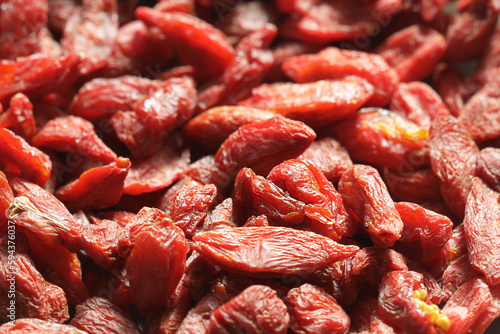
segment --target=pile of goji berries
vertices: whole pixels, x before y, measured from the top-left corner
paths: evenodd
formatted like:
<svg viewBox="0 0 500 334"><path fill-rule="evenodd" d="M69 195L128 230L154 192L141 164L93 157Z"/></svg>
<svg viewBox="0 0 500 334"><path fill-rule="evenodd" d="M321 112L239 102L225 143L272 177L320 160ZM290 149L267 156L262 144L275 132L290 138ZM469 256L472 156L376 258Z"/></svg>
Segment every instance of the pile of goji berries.
<svg viewBox="0 0 500 334"><path fill-rule="evenodd" d="M434 334L483 333L500 313L500 0L285 0L263 1L225 0L160 0L151 4L134 0L3 0L0 11L0 216L0 333L146 333L316 333L423 333Z"/></svg>

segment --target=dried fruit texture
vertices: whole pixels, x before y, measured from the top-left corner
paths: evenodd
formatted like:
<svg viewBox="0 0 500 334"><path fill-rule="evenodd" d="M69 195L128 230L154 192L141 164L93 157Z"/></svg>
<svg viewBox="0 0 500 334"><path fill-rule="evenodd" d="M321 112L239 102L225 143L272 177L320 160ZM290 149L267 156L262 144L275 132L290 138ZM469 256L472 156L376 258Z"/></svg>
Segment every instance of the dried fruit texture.
<svg viewBox="0 0 500 334"><path fill-rule="evenodd" d="M140 233L137 238L126 264L126 278L130 283L131 292L133 299L138 311L144 314L148 313L162 307L175 290L184 272L187 254L189 247L181 231L177 228L166 227L161 225L153 225Z"/></svg>
<svg viewBox="0 0 500 334"><path fill-rule="evenodd" d="M340 120L354 115L356 111L372 98L374 90L372 85L362 78L352 76L336 80L324 80L311 83L295 84L297 83L276 83L271 85L265 84L256 87L252 92L252 97L239 103L239 105L269 110L287 117L301 121L312 126L321 126L327 123Z"/></svg>
<svg viewBox="0 0 500 334"><path fill-rule="evenodd" d="M60 90L65 91L69 85L71 85L78 76L77 68L80 62L80 57L74 54L70 54L62 57L53 57L37 55L19 58L14 61L4 60L0 61L0 91L0 100L3 100L19 92L25 93L29 96L42 96L47 93Z"/></svg>
<svg viewBox="0 0 500 334"><path fill-rule="evenodd" d="M55 194L71 211L85 210L96 210L110 207L118 203L122 195L124 186L124 182L130 167L130 161L125 158L118 158L116 161L104 166L93 168L85 172L76 180L58 189Z"/></svg>
<svg viewBox="0 0 500 334"><path fill-rule="evenodd" d="M392 35L381 45L376 49L376 53L382 56L389 65L394 68L399 75L401 82L406 82L415 81L426 78L433 70L437 63L441 60L445 53L446 49L446 40L440 33L430 28L419 25L414 25L396 32Z"/></svg>
<svg viewBox="0 0 500 334"><path fill-rule="evenodd" d="M401 237L396 248L411 259L421 262L427 262L431 260L441 248L445 245L452 235L453 222L447 217L426 209L414 203L404 202L394 204L400 215L404 225Z"/></svg>
<svg viewBox="0 0 500 334"><path fill-rule="evenodd" d="M304 55L291 58L285 61L282 66L283 72L294 81L299 83L310 82L329 79L337 79L352 75L360 77L368 81L374 88L374 93L372 97L366 104L373 107L383 107L387 105L400 80L395 70L391 68L381 56L364 52L348 50L342 50L335 47L328 47L314 55Z"/></svg>
<svg viewBox="0 0 500 334"><path fill-rule="evenodd" d="M119 263L117 251L119 239L122 235L123 228L116 222L111 220L103 220L97 224L89 224L84 227L84 232L82 236L81 247L85 254L101 267L109 269L113 269Z"/></svg>
<svg viewBox="0 0 500 334"><path fill-rule="evenodd" d="M133 68L142 72L144 70L148 71L148 66L154 67L165 64L172 60L173 56L172 50L165 45L165 44L158 41L150 34L147 26L141 21L135 20L120 27L117 37L115 46L115 50L118 49L120 53L127 57ZM166 3L164 0L162 3Z"/></svg>
<svg viewBox="0 0 500 334"><path fill-rule="evenodd" d="M479 157L477 163L477 175L483 179L494 191L500 192L500 149L496 148L485 148L480 151Z"/></svg>
<svg viewBox="0 0 500 334"><path fill-rule="evenodd" d="M482 56L479 61L477 69L471 77L470 80L474 82L478 82L480 84L485 84L488 82L496 80L498 77L498 67L500 64L500 28L495 28L495 29L490 39L487 43L484 48L484 52Z"/></svg>
<svg viewBox="0 0 500 334"><path fill-rule="evenodd" d="M436 91L441 97L442 100L447 107L449 111L453 116L458 117L464 104L463 89L463 82L459 72L449 66L442 66L438 65L434 73L433 86Z"/></svg>
<svg viewBox="0 0 500 334"><path fill-rule="evenodd" d="M385 168L382 175L384 182L386 185L392 198L399 201L404 201L417 203L434 202L441 201L442 199L439 183L439 179L434 174L431 168L420 169L415 171L399 172Z"/></svg>
<svg viewBox="0 0 500 334"><path fill-rule="evenodd" d="M81 263L76 253L70 252L67 248L60 244L47 243L38 235L25 229L20 229L27 238L29 242L30 249L29 254L36 267L48 282L55 284L63 289L69 303L77 305L85 301L89 296L88 290L85 284L82 280L82 270ZM47 254L57 254L57 256L47 256Z"/></svg>
<svg viewBox="0 0 500 334"><path fill-rule="evenodd" d="M296 159L284 161L272 169L267 178L281 188L286 191L293 197L305 204L304 208L305 220L312 231L328 237L336 241L338 241L345 237L351 237L356 231L356 226L353 218L349 215L345 209L342 201L342 197L335 189L322 172L309 162Z"/></svg>
<svg viewBox="0 0 500 334"><path fill-rule="evenodd" d="M73 152L90 159L104 163L111 163L117 158L116 154L108 147L104 143L97 135L94 130L94 126L88 121L82 118L74 116L67 116L57 118L49 121L43 126L33 138L32 142L34 146L49 148L57 151L68 152Z"/></svg>
<svg viewBox="0 0 500 334"><path fill-rule="evenodd" d="M210 213L205 220L203 226L203 230L206 231L213 230L221 228L231 228L236 227L234 220L233 212L234 210L233 201L231 198L227 198L216 206Z"/></svg>
<svg viewBox="0 0 500 334"><path fill-rule="evenodd" d="M120 308L104 298L96 297L92 297L79 306L77 311L71 322L72 326L90 333L101 334L117 334L121 333L140 334L141 332L134 320Z"/></svg>
<svg viewBox="0 0 500 334"><path fill-rule="evenodd" d="M216 186L212 184L200 186L184 187L177 192L174 197L173 202L170 208L171 217L175 224L177 226L183 230L187 238L191 238L200 224L202 223L207 216L208 211L215 205L215 200L217 192Z"/></svg>
<svg viewBox="0 0 500 334"><path fill-rule="evenodd" d="M286 76L282 70L282 65L284 61L290 58L306 54L315 53L319 52L323 46L321 45L307 44L296 42L285 41L271 48L273 55L274 60L272 65L266 78L266 82L280 82L288 80Z"/></svg>
<svg viewBox="0 0 500 334"><path fill-rule="evenodd" d="M450 320L451 326L448 333L463 333L472 332L481 333L485 331L491 323L498 315L500 311L498 304L498 288L493 288L487 285L483 279L475 278L462 285L452 296L445 305L442 311Z"/></svg>
<svg viewBox="0 0 500 334"><path fill-rule="evenodd" d="M492 190L479 179L473 179L471 189L468 197L465 211L464 226L466 240L470 263L476 269L484 274L487 282L492 285L496 285L500 283L500 265L497 258L500 235L500 229L497 225L500 215L500 208L498 204L500 200L500 194Z"/></svg>
<svg viewBox="0 0 500 334"><path fill-rule="evenodd" d="M446 332L450 326L450 320L445 314L441 313L439 307L429 302L427 292L423 287L423 278L421 274L411 271L392 271L387 274L381 282L378 299L380 312L383 320L394 328L397 332L411 332L417 329L421 333L433 333Z"/></svg>
<svg viewBox="0 0 500 334"><path fill-rule="evenodd" d="M0 27L1 31L0 40L0 59L15 59L18 57L28 56L37 52L40 47L39 33L46 24L48 19L48 6L46 0L31 1L21 0L11 0L3 2Z"/></svg>
<svg viewBox="0 0 500 334"><path fill-rule="evenodd" d="M471 185L473 175L475 174L477 158L479 154L479 150L468 131L451 116L440 118L433 122L430 133L429 147L430 151L431 165L434 172L440 180L441 188L441 192L446 203L459 217L463 217L467 198Z"/></svg>
<svg viewBox="0 0 500 334"><path fill-rule="evenodd" d="M233 184L233 177L223 170L215 161L214 155L208 155L191 164L182 176L191 178L195 181L202 184L213 184L217 187L218 195L217 193L218 200L229 194Z"/></svg>
<svg viewBox="0 0 500 334"><path fill-rule="evenodd" d="M458 258L463 255L467 253L467 248L464 229L464 225L460 224L452 231L452 236L449 240L445 245L436 255L430 262L425 264L425 269L431 273L435 277L441 277L443 273L450 263Z"/></svg>
<svg viewBox="0 0 500 334"><path fill-rule="evenodd" d="M189 77L184 77L180 78L173 78L165 81L159 89L150 94L145 96L138 101L134 109L140 122L146 127L148 132L152 132L153 139L158 138L161 142L175 128L181 125L191 118L193 112L196 104L196 97L197 93L194 80Z"/></svg>
<svg viewBox="0 0 500 334"><path fill-rule="evenodd" d="M7 210L11 203L14 198L14 194L4 173L0 171L0 233L4 233L7 232L8 228Z"/></svg>
<svg viewBox="0 0 500 334"><path fill-rule="evenodd" d="M384 322L381 317L378 305L378 300L370 296L366 295L360 297L354 305L350 314L349 313L352 325L349 330L349 333L356 334L373 333L396 334L393 328Z"/></svg>
<svg viewBox="0 0 500 334"><path fill-rule="evenodd" d="M64 205L53 195L47 192L39 186L21 179L17 178L11 180L11 185L16 195L9 209L9 219L14 220L17 224L26 228L38 235L41 240L47 240L49 244L62 242L70 251L75 251L79 250L80 240L82 232L82 227L80 223L76 221Z"/></svg>
<svg viewBox="0 0 500 334"><path fill-rule="evenodd" d="M145 96L154 92L160 85L159 81L133 76L124 76L116 78L96 78L85 83L74 97L69 108L73 114L80 116L93 121L112 116L116 111L128 111L133 110L138 100Z"/></svg>
<svg viewBox="0 0 500 334"><path fill-rule="evenodd" d="M438 94L428 85L422 82L412 82L408 83L400 83L392 96L390 103L390 110L401 114L421 127L422 129L429 130L432 121L442 116L450 115L450 113Z"/></svg>
<svg viewBox="0 0 500 334"><path fill-rule="evenodd" d="M360 38L364 43L364 37L376 34L390 21L392 16L398 12L401 8L403 2L396 0L380 0L367 2L360 0L353 1L345 0L332 2L326 1L294 1L289 4L283 5L287 12L297 12L301 15L287 19L281 28L285 37L311 43L329 43L335 41Z"/></svg>
<svg viewBox="0 0 500 334"><path fill-rule="evenodd" d="M331 137L325 137L314 142L296 159L312 162L318 169L322 171L328 180L335 184L339 181L342 175L352 164L351 159L346 149L337 141Z"/></svg>
<svg viewBox="0 0 500 334"><path fill-rule="evenodd" d="M304 203L292 197L285 191L270 181L261 176L256 175L250 168L243 168L236 177L234 188L234 204L239 215L243 215L242 221L252 215L265 215L272 225L285 226L290 226L302 223L304 220Z"/></svg>
<svg viewBox="0 0 500 334"><path fill-rule="evenodd" d="M27 180L43 186L51 175L52 168L52 164L49 156L36 148L28 144L25 139L15 134L11 131L5 128L0 128L0 142L3 142L0 146L0 162L5 166L3 171L9 175L16 175L24 177Z"/></svg>
<svg viewBox="0 0 500 334"><path fill-rule="evenodd" d="M211 292L204 296L187 314L176 333L180 334L201 333L206 333L209 322L210 322L210 318L214 311L229 301L233 296L229 294L221 292Z"/></svg>
<svg viewBox="0 0 500 334"><path fill-rule="evenodd" d="M154 8L162 12L181 12L189 14L194 14L194 9L195 1L193 0L161 0L156 4Z"/></svg>
<svg viewBox="0 0 500 334"><path fill-rule="evenodd" d="M346 333L350 326L350 318L336 301L335 299L319 288L310 284L304 284L297 288L291 289L288 293L285 300L290 316L290 328L296 333L306 334L313 333Z"/></svg>
<svg viewBox="0 0 500 334"><path fill-rule="evenodd" d="M352 165L343 175L338 186L338 190L342 195L345 205L361 223L375 245L382 247L390 247L401 237L403 230L403 222L377 170L371 166L363 165Z"/></svg>
<svg viewBox="0 0 500 334"><path fill-rule="evenodd" d="M229 175L234 176L244 167L250 167L258 174L265 175L276 165L285 160L299 156L314 140L316 136L315 132L303 123L278 116L267 120L252 123L242 126L235 132L228 137L220 147L215 156L215 162L221 166Z"/></svg>
<svg viewBox="0 0 500 334"><path fill-rule="evenodd" d="M82 9L74 14L66 23L61 41L62 48L65 53L74 53L82 55L82 62L79 68L80 75L87 75L106 66L112 51L112 47L116 40L118 29L117 0L102 0L96 1L84 0L82 4Z"/></svg>
<svg viewBox="0 0 500 334"><path fill-rule="evenodd" d="M204 148L214 151L216 151L229 135L234 132L240 127L247 124L268 119L277 115L273 112L264 110L240 106L219 106L205 111L188 121L182 129L182 133L190 141Z"/></svg>
<svg viewBox="0 0 500 334"><path fill-rule="evenodd" d="M465 61L481 55L495 28L498 17L498 13L494 13L487 9L486 2L482 0L482 4L478 1L474 7L477 8L468 8L463 12L457 15L453 16L449 25L446 30L446 39L448 47L445 57L446 60L450 62Z"/></svg>
<svg viewBox="0 0 500 334"><path fill-rule="evenodd" d="M0 333L4 334L8 334L10 333L14 334L35 333L44 333L73 334L85 334L86 332L80 330L72 326L52 322L33 318L25 318L23 319L17 319L13 322L8 322L0 326Z"/></svg>
<svg viewBox="0 0 500 334"><path fill-rule="evenodd" d="M486 85L470 98L462 109L458 118L459 122L463 124L476 142L482 142L490 139L494 139L500 137L500 90L498 87L498 82L492 81Z"/></svg>
<svg viewBox="0 0 500 334"><path fill-rule="evenodd" d="M273 57L272 53L268 48L276 36L277 30L274 25L268 25L259 30L252 33L241 40L235 49L236 57L226 68L220 78L219 84L224 86L224 90L219 94L216 104L227 105L232 105L250 96L253 88L261 84L273 63Z"/></svg>
<svg viewBox="0 0 500 334"><path fill-rule="evenodd" d="M15 300L14 309L15 315L15 319L22 318L36 318L59 323L63 323L69 319L67 300L62 289L55 285L48 283L37 270L27 254L17 252L11 257L7 251L7 237L1 239L2 249L0 256L0 289L4 297L15 292L15 296L8 298L4 298L0 305L0 319L4 322L12 320L9 316L10 312L8 308L11 306L10 300ZM13 279L15 287L13 292L11 287Z"/></svg>
<svg viewBox="0 0 500 334"><path fill-rule="evenodd" d="M8 110L4 113L0 114L0 127L11 129L15 134L29 140L36 133L36 125L33 110L33 106L28 97L21 93L17 93L11 98Z"/></svg>
<svg viewBox="0 0 500 334"><path fill-rule="evenodd" d="M145 334L168 334L177 332L177 331L191 307L191 299L190 290L182 285L183 281L181 280L173 294L170 298L165 307L149 315L146 320Z"/></svg>
<svg viewBox="0 0 500 334"><path fill-rule="evenodd" d="M420 167L428 165L427 148L429 132L423 129L407 119L397 114L384 109L363 109L354 116L338 123L334 128L336 134L339 141L347 150L352 159L390 168L402 172L412 171Z"/></svg>
<svg viewBox="0 0 500 334"><path fill-rule="evenodd" d="M443 301L443 296L441 284L441 280L439 283L431 274L420 267L416 266L410 264L409 266L410 270L417 272L423 276L423 284L424 288L427 292L428 296L428 300L432 303L438 305Z"/></svg>
<svg viewBox="0 0 500 334"><path fill-rule="evenodd" d="M258 285L254 285L247 288L238 295L222 306L218 308L211 314L207 329L207 333L234 333L240 331L244 331L245 333L282 334L287 333L288 324L290 319L285 305L282 300L277 297L277 292L266 286Z"/></svg>
<svg viewBox="0 0 500 334"><path fill-rule="evenodd" d="M194 87L194 81L188 77L172 78L166 81L159 89L137 101L135 108L135 112L118 112L113 115L111 122L118 137L128 148L134 157L145 157L153 155L166 142L169 135L175 128L181 125L191 117L196 103L196 91Z"/></svg>
<svg viewBox="0 0 500 334"><path fill-rule="evenodd" d="M222 229L197 233L193 238L195 250L223 267L250 275L259 276L273 276L278 277L284 274L309 274L330 263L342 260L358 252L358 247L339 244L330 239L314 233L283 227L270 227L263 227Z"/></svg>
<svg viewBox="0 0 500 334"><path fill-rule="evenodd" d="M475 270L471 265L468 256L468 254L464 254L452 262L450 264L446 269L443 274L441 279L443 294L443 298L447 300L464 284L475 278L479 278L482 277L481 273Z"/></svg>
<svg viewBox="0 0 500 334"><path fill-rule="evenodd" d="M130 160L132 164L125 180L124 190L124 194L136 195L151 192L168 187L180 177L184 171L188 168L190 160L190 154L188 149L182 147L179 138L174 136L155 154L150 157Z"/></svg>
<svg viewBox="0 0 500 334"><path fill-rule="evenodd" d="M144 22L150 28L154 27L159 29L168 46L172 48L183 61L192 66L206 77L214 77L221 74L228 65L232 62L235 57L235 52L227 40L226 36L222 32L206 22L194 16L180 12L162 13L156 10L145 7L139 7L135 13L138 19Z"/></svg>

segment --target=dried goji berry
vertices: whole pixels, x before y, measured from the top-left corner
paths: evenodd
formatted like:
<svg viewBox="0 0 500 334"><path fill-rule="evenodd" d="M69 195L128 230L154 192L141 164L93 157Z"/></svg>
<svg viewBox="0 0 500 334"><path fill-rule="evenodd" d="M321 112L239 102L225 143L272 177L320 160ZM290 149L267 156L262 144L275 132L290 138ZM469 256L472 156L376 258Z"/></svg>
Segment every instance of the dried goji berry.
<svg viewBox="0 0 500 334"><path fill-rule="evenodd" d="M70 107L72 113L90 120L97 120L111 116L118 111L128 111L133 110L137 101L144 96L154 92L160 85L159 81L132 76L122 76L122 77L106 79L107 78L96 78L85 83L74 97Z"/></svg>
<svg viewBox="0 0 500 334"><path fill-rule="evenodd" d="M215 160L229 175L234 176L239 172L242 167L250 167L257 173L263 175L267 174L275 165L285 160L299 156L314 140L316 136L315 132L303 123L278 116L270 119L252 123L242 126L228 137L220 147L215 156Z"/></svg>
<svg viewBox="0 0 500 334"><path fill-rule="evenodd" d="M350 318L336 301L335 299L319 288L309 284L304 284L299 287L290 290L287 295L285 300L290 316L290 328L296 333L306 334L313 333L346 333L350 326Z"/></svg>
<svg viewBox="0 0 500 334"><path fill-rule="evenodd" d="M197 233L193 238L195 250L212 260L218 265L250 275L263 276L279 276L285 274L311 273L327 264L344 259L356 253L359 247L339 244L330 239L314 233L283 227L268 227L222 229ZM255 253L255 248L261 251Z"/></svg>
<svg viewBox="0 0 500 334"><path fill-rule="evenodd" d="M117 0L102 0L96 1L84 0L82 3L82 10L74 13L65 24L63 35L61 39L61 44L65 53L74 53L83 55L82 62L79 68L80 74L86 75L106 66L108 59L112 51L112 45L115 43L118 32Z"/></svg>
<svg viewBox="0 0 500 334"><path fill-rule="evenodd" d="M386 106L399 81L399 77L395 70L390 67L383 58L378 55L369 53L349 50L342 50L335 47L328 47L314 55L304 55L291 58L285 61L282 66L283 72L296 82L302 83L328 79L336 79L345 77L351 75L358 76L368 81L374 88L374 93L371 99L366 104L375 107L382 107Z"/></svg>
<svg viewBox="0 0 500 334"><path fill-rule="evenodd" d="M3 59L15 59L19 57L28 56L33 54L39 51L39 34L42 28L47 24L48 16L48 9L47 0L36 1L18 0L10 0L5 2L2 11L0 45L0 57Z"/></svg>
<svg viewBox="0 0 500 334"><path fill-rule="evenodd" d="M439 183L439 179L434 174L431 168L420 169L413 171L400 171L400 172L385 168L382 175L384 181L391 195L395 200L419 203L430 202L434 202L442 200Z"/></svg>
<svg viewBox="0 0 500 334"><path fill-rule="evenodd" d="M361 221L362 225L371 238L375 245L382 247L390 247L401 237L404 225L392 199L391 199L387 189L376 169L370 166L362 165L352 165L343 175L338 186L339 191L342 195L346 207L351 210L354 216Z"/></svg>
<svg viewBox="0 0 500 334"><path fill-rule="evenodd" d="M60 287L47 282L37 270L28 255L24 253L17 252L12 256L7 253L7 237L3 237L0 241L2 248L0 255L0 289L4 297L0 305L0 318L2 322L5 322L19 318L35 318L60 323L66 322L69 318L67 301L63 291ZM12 308L10 300L15 300L14 309L14 317L9 316L10 312L8 308ZM15 297L5 298L7 295L14 293Z"/></svg>
<svg viewBox="0 0 500 334"><path fill-rule="evenodd" d="M356 111L372 98L374 90L373 86L363 79L358 77L350 76L350 77L334 80L325 80L309 83L298 84L294 83L276 83L271 85L265 84L256 87L252 92L252 97L239 103L240 105L262 109L266 109L293 119L300 120L311 126L322 126L327 123L340 120L354 115Z"/></svg>
<svg viewBox="0 0 500 334"><path fill-rule="evenodd" d="M434 172L440 180L441 188L441 192L446 203L459 217L463 217L464 213L466 200L471 186L472 178L475 173L477 156L479 155L479 150L468 131L452 116L445 116L434 121L431 127L429 145L430 151L431 165Z"/></svg>
<svg viewBox="0 0 500 334"><path fill-rule="evenodd" d="M500 193L500 149L488 147L481 150L479 156L477 163L477 175L483 179L491 188Z"/></svg>
<svg viewBox="0 0 500 334"><path fill-rule="evenodd" d="M188 121L182 129L183 135L194 143L204 148L216 151L228 136L237 130L241 126L258 121L260 121L274 117L276 114L270 111L240 106L221 106L207 110Z"/></svg>
<svg viewBox="0 0 500 334"><path fill-rule="evenodd" d="M442 276L441 281L443 293L443 298L447 300L464 284L477 277L478 278L483 276L471 266L469 259L468 254L464 254L450 263L444 272Z"/></svg>
<svg viewBox="0 0 500 334"><path fill-rule="evenodd" d="M182 276L184 271L187 252L189 247L181 231L176 228L166 228L160 225L152 225L139 234L131 253L127 260L126 267L126 278L130 283L130 287L134 302L139 312L145 314L162 307L174 291Z"/></svg>
<svg viewBox="0 0 500 334"><path fill-rule="evenodd" d="M497 316L500 311L498 304L499 293L497 288L493 289L485 283L483 279L479 278L474 278L464 284L455 292L442 309L442 312L449 318L451 325L449 329L449 333L461 333L474 332L483 333L486 329Z"/></svg>
<svg viewBox="0 0 500 334"><path fill-rule="evenodd" d="M36 148L31 146L21 137L16 135L11 131L4 128L0 128L0 142L3 142L0 146L0 161L6 168L4 173L23 176L27 180L42 185L49 179L52 169L52 164L49 156Z"/></svg>
<svg viewBox="0 0 500 334"><path fill-rule="evenodd" d="M220 292L211 292L204 296L186 315L176 333L181 334L197 333L206 332L210 319L210 318L214 311L230 300L233 296L229 294Z"/></svg>
<svg viewBox="0 0 500 334"><path fill-rule="evenodd" d="M479 179L473 179L465 210L464 227L469 259L472 266L476 269L484 274L487 282L492 285L500 284L499 264L496 255L499 250L500 231L496 225L500 217L500 208L498 204L500 200L500 194L492 190Z"/></svg>
<svg viewBox="0 0 500 334"><path fill-rule="evenodd" d="M351 321L352 325L349 329L349 333L356 334L373 333L396 334L395 330L390 326L384 322L380 314L377 299L374 298L368 295L360 296L354 305L350 314Z"/></svg>
<svg viewBox="0 0 500 334"><path fill-rule="evenodd" d="M134 195L150 192L167 187L177 180L188 167L190 159L190 154L188 149L183 149L178 137L171 137L171 140L167 143L157 152L153 156L139 159L131 159L132 164L125 180L124 193Z"/></svg>
<svg viewBox="0 0 500 334"><path fill-rule="evenodd" d="M272 225L285 226L289 226L302 223L304 219L304 203L292 197L286 192L270 181L261 176L256 175L250 168L243 168L236 177L233 196L235 208L240 219L244 221L251 215L266 215Z"/></svg>
<svg viewBox="0 0 500 334"><path fill-rule="evenodd" d="M379 300L379 307L383 320L393 327L399 332L409 332L418 331L422 333L439 333L439 331L447 331L450 327L450 320L445 314L441 313L439 307L429 302L427 292L423 287L423 279L422 275L412 271L392 271L387 274L381 282L378 300Z"/></svg>
<svg viewBox="0 0 500 334"><path fill-rule="evenodd" d="M197 228L205 219L209 210L215 203L215 199L217 192L217 188L212 184L200 186L184 187L175 194L170 210L171 216L176 226L180 227L185 233L186 237L191 238L194 234Z"/></svg>
<svg viewBox="0 0 500 334"><path fill-rule="evenodd" d="M453 222L447 217L426 209L414 203L404 202L395 203L396 209L400 215L404 225L401 237L396 248L403 254L416 261L423 262L427 262L432 259L441 248L445 245L452 235Z"/></svg>
<svg viewBox="0 0 500 334"><path fill-rule="evenodd" d="M342 196L336 191L334 187L326 178L322 172L309 162L296 159L290 159L274 167L269 174L267 178L292 196L305 204L304 208L305 220L312 231L326 236L338 241L345 237L351 237L356 231L356 226L354 220L348 213L344 207L342 200Z"/></svg>
<svg viewBox="0 0 500 334"><path fill-rule="evenodd" d="M433 86L437 93L441 96L442 100L446 105L451 114L456 117L459 115L464 104L464 97L462 93L462 88L463 84L461 76L456 70L449 66L443 65L438 65L434 73Z"/></svg>
<svg viewBox="0 0 500 334"><path fill-rule="evenodd" d="M36 126L33 111L33 106L28 97L21 93L16 93L10 100L9 109L4 113L0 114L0 127L9 128L16 134L29 140L36 133Z"/></svg>
<svg viewBox="0 0 500 334"><path fill-rule="evenodd" d="M76 221L64 205L53 195L49 193L39 186L21 179L16 178L11 181L11 185L16 194L9 209L9 219L13 220L19 225L25 227L34 233L42 240L47 240L49 244L56 242L61 242L71 251L77 251L80 247L80 240L82 232L82 227L80 223Z"/></svg>
<svg viewBox="0 0 500 334"><path fill-rule="evenodd" d="M397 114L384 109L368 108L362 110L352 117L339 122L334 128L336 134L339 141L347 150L352 159L366 162L404 172L428 165L428 153L426 149L428 141L429 132L423 129L407 119Z"/></svg>
<svg viewBox="0 0 500 334"><path fill-rule="evenodd" d="M446 50L446 40L440 33L430 28L420 25L414 25L396 32L392 35L381 45L377 48L376 52L384 58L388 64L396 70L399 75L401 82L405 82L414 81L426 78L433 70L435 66L441 59L444 55Z"/></svg>
<svg viewBox="0 0 500 334"><path fill-rule="evenodd" d="M254 285L249 287L228 302L216 309L210 317L207 327L207 333L234 333L240 331L247 333L286 334L290 319L285 305L282 300L277 297L277 292L266 286L258 285Z"/></svg>
<svg viewBox="0 0 500 334"><path fill-rule="evenodd" d="M132 317L111 302L101 297L92 297L79 306L74 317L71 321L71 325L87 332L98 334L116 334L121 333L140 334L141 331Z"/></svg>
<svg viewBox="0 0 500 334"><path fill-rule="evenodd" d="M206 231L213 230L221 228L228 228L237 227L234 221L233 210L233 202L231 198L227 198L215 207L209 214L205 220L203 225L202 230Z"/></svg>
<svg viewBox="0 0 500 334"><path fill-rule="evenodd" d="M367 2L360 0L353 1L345 0L332 2L326 1L315 1L307 6L303 6L302 3L307 4L308 2L304 1L299 5L300 11L303 16L293 16L286 20L281 28L284 36L293 39L297 39L303 42L320 43L328 43L341 40L358 38L365 42L363 39L380 31L380 27L386 25L393 15L401 9L402 1L398 0L380 0ZM293 12L297 9L291 9ZM372 28L375 24L376 28Z"/></svg>
<svg viewBox="0 0 500 334"><path fill-rule="evenodd" d="M93 124L82 118L74 116L67 116L57 118L49 121L38 132L33 138L33 145L40 147L44 147L65 152L74 152L91 159L105 163L111 163L117 158L116 154L102 142L95 132Z"/></svg>
<svg viewBox="0 0 500 334"><path fill-rule="evenodd" d="M41 333L76 334L86 334L86 332L80 330L72 326L56 323L49 321L42 320L34 318L25 318L21 319L17 319L13 322L8 322L0 326L0 334L7 334L11 333L16 334L27 334L36 332Z"/></svg>
<svg viewBox="0 0 500 334"><path fill-rule="evenodd" d="M213 77L222 73L223 71L236 56L233 49L222 32L206 22L192 15L178 12L164 13L145 7L139 7L134 14L149 27L157 27L165 37L167 43L178 55L181 59L209 77Z"/></svg>
<svg viewBox="0 0 500 334"><path fill-rule="evenodd" d="M437 93L429 86L422 82L411 82L409 83L400 83L392 96L390 103L390 110L397 112L402 114L419 126L426 130L430 129L431 122L439 117L449 115L450 113Z"/></svg>
<svg viewBox="0 0 500 334"><path fill-rule="evenodd" d="M482 142L489 139L500 137L500 90L498 87L498 82L493 81L487 84L470 98L461 110L458 118L460 123L464 125L472 137L477 142Z"/></svg>

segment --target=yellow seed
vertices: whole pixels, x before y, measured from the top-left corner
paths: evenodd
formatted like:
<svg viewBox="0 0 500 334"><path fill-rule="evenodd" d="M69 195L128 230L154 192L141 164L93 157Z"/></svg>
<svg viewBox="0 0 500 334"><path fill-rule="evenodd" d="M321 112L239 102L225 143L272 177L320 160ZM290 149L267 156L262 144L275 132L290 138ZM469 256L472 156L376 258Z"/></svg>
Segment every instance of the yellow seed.
<svg viewBox="0 0 500 334"><path fill-rule="evenodd" d="M447 331L451 326L451 322L449 318L445 315L444 314L440 314L438 317L438 318L435 323L438 327L444 331Z"/></svg>

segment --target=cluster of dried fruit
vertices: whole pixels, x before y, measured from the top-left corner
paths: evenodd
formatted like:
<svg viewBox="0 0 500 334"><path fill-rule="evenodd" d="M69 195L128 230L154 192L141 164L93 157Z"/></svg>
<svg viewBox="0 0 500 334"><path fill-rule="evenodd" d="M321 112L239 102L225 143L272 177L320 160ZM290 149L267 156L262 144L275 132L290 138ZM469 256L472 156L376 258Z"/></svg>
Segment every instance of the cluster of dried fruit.
<svg viewBox="0 0 500 334"><path fill-rule="evenodd" d="M137 8L138 0L4 0L0 12L0 158L0 333L9 333L351 333L482 333L500 313L500 39L499 0L281 0L267 1L165 0ZM457 71L457 64L473 61L478 66L467 74Z"/></svg>

